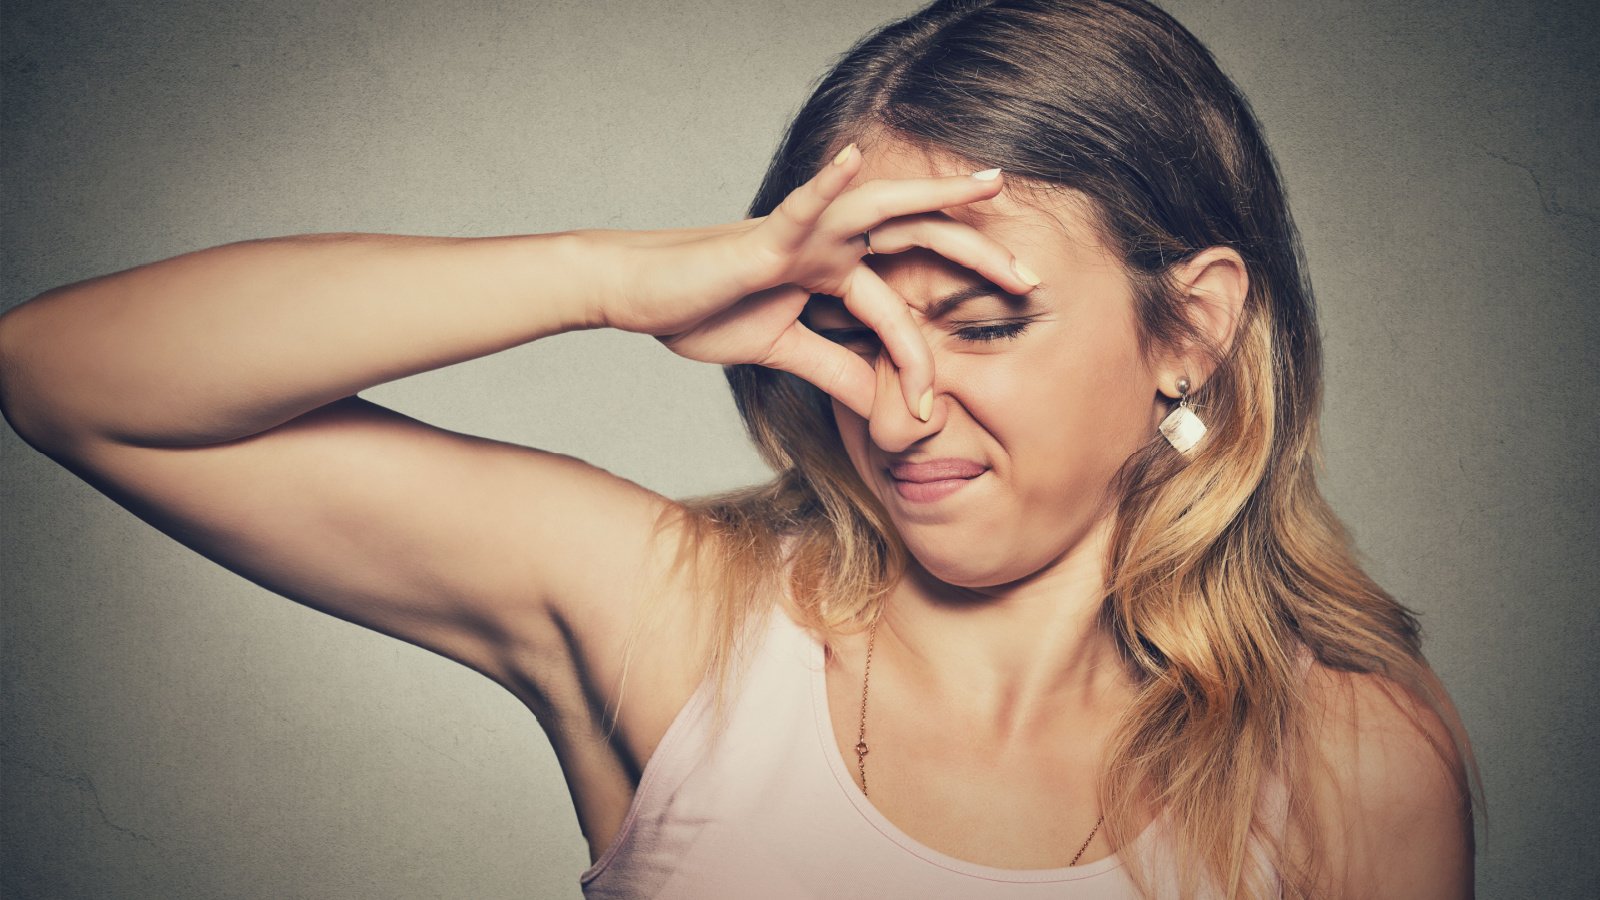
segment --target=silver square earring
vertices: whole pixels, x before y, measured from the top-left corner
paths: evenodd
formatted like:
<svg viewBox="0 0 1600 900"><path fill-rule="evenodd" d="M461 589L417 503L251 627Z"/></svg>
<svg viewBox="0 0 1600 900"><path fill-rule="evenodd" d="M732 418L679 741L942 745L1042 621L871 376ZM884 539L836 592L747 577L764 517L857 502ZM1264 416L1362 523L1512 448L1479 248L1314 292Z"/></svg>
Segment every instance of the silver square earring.
<svg viewBox="0 0 1600 900"><path fill-rule="evenodd" d="M1180 396L1178 404L1158 426L1161 433L1180 454L1190 457L1194 448L1206 432L1206 426L1194 412L1188 398L1190 383L1187 376L1181 376L1177 382L1177 388Z"/></svg>

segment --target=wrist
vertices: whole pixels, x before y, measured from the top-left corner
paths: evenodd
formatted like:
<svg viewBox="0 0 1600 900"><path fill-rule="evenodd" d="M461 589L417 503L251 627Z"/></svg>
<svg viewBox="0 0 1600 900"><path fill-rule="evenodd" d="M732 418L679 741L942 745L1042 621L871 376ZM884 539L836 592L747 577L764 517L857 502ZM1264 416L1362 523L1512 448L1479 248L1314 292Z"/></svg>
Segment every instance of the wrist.
<svg viewBox="0 0 1600 900"><path fill-rule="evenodd" d="M487 240L507 240L513 242L522 265L519 280L528 286L528 293L552 318L539 329L540 336L606 327L603 298L607 291L603 253L586 231L560 231L544 233L513 235Z"/></svg>
<svg viewBox="0 0 1600 900"><path fill-rule="evenodd" d="M578 282L572 313L580 329L614 328L632 330L625 323L632 319L626 311L640 293L640 286L647 282L641 271L641 256L649 247L653 233L594 228L573 230L554 235L561 259L562 271L574 273L572 277Z"/></svg>

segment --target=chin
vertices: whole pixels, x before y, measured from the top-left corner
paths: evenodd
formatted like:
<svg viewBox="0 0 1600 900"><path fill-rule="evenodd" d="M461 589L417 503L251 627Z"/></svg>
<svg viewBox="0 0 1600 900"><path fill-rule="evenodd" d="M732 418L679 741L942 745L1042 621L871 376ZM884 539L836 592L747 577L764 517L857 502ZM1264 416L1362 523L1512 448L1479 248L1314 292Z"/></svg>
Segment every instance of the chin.
<svg viewBox="0 0 1600 900"><path fill-rule="evenodd" d="M1032 572L1022 561L999 558L999 554L988 552L984 545L971 542L940 542L935 545L922 545L903 534L903 539L914 560L927 574L941 583L955 587L975 589L987 588L1005 584L1024 577Z"/></svg>

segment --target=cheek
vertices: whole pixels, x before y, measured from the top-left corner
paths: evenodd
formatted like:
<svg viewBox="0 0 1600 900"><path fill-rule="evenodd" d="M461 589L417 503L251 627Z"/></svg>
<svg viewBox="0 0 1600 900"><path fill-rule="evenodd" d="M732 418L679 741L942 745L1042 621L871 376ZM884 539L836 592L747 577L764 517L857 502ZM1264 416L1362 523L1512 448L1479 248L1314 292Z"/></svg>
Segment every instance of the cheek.
<svg viewBox="0 0 1600 900"><path fill-rule="evenodd" d="M1061 488L1060 479L1098 489L1118 466L1147 439L1150 399L1146 390L1147 373L1139 361L1131 333L1124 336L1111 329L1075 333L1072 339L1041 340L1004 357L987 360L987 365L971 367L967 377L974 414L1004 447L1013 465Z"/></svg>
<svg viewBox="0 0 1600 900"><path fill-rule="evenodd" d="M1128 439L1143 440L1152 389L1149 373L1138 353L1137 336L1131 312L1131 301L1125 298L1112 306L1121 314L1102 316L1084 323L1075 333L1071 346L1059 355L1063 377L1071 380L1071 402L1080 409L1077 418L1101 436L1101 442L1119 450L1119 457L1131 451Z"/></svg>

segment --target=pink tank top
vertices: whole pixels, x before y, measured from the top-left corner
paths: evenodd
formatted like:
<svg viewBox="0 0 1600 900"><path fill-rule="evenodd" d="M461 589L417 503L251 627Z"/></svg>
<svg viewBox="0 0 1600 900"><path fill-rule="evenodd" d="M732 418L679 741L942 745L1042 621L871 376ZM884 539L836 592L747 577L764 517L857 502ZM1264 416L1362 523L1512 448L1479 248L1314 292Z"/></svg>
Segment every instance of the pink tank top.
<svg viewBox="0 0 1600 900"><path fill-rule="evenodd" d="M678 900L842 898L1048 898L1082 900L1131 900L1138 897L1118 855L1071 867L1021 870L995 868L950 857L909 837L872 806L850 775L834 740L825 687L823 643L776 607L752 623L752 655L742 680L734 686L727 728L716 742L710 740L711 682L702 683L675 718L648 761L629 810L611 847L578 879L587 900ZM1162 897L1174 896L1170 857L1162 855L1164 818L1159 816L1135 841L1140 853L1153 853Z"/></svg>

